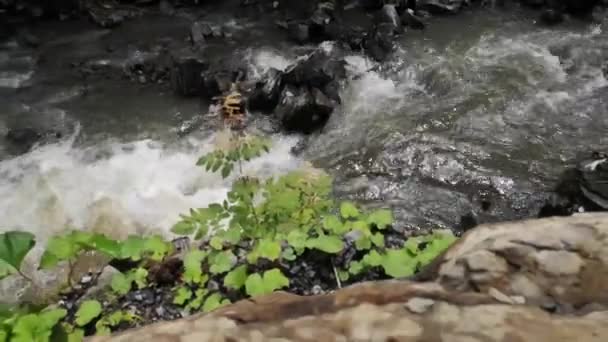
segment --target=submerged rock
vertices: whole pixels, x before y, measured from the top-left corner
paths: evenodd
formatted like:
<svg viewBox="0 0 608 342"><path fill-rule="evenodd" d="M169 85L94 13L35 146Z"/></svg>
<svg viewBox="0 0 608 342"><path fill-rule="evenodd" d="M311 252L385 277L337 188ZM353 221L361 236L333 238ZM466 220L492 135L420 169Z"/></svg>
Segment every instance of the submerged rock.
<svg viewBox="0 0 608 342"><path fill-rule="evenodd" d="M284 89L281 95L279 104L275 110L274 114L286 130L292 132L299 132L308 134L323 127L329 118L334 109L332 101L317 88L310 89L305 86L296 87L292 85L288 85Z"/></svg>
<svg viewBox="0 0 608 342"><path fill-rule="evenodd" d="M264 79L256 83L255 88L248 99L248 109L254 111L271 112L278 104L283 86L283 74L279 70L272 68L264 75Z"/></svg>
<svg viewBox="0 0 608 342"><path fill-rule="evenodd" d="M608 210L608 155L604 154L595 154L592 159L584 161L580 164L578 169L580 173L581 177L580 187L583 194L586 198L605 210Z"/></svg>
<svg viewBox="0 0 608 342"><path fill-rule="evenodd" d="M192 96L199 95L202 89L203 81L202 73L208 68L208 64L206 60L188 49L184 49L174 54L172 59L173 65L171 72L171 76L173 88L176 93L183 96Z"/></svg>

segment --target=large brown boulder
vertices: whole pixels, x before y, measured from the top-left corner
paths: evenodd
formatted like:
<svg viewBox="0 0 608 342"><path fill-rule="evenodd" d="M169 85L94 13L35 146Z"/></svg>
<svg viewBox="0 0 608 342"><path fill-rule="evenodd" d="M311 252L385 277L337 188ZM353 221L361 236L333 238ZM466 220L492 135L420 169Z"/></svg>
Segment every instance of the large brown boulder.
<svg viewBox="0 0 608 342"><path fill-rule="evenodd" d="M302 297L281 292L236 303L209 314L192 316L178 321L160 323L108 337L96 337L90 341L174 341L178 342L219 341L458 341L608 341L608 231L608 214L586 214L565 218L556 218L479 226L467 234L418 277L422 281L398 280L363 283L320 296Z"/></svg>

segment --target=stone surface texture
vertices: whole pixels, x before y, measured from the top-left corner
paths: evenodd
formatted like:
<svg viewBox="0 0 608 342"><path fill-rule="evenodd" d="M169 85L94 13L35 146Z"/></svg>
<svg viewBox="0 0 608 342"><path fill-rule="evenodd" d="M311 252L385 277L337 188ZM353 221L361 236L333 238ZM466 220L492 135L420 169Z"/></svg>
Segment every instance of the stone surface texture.
<svg viewBox="0 0 608 342"><path fill-rule="evenodd" d="M94 337L88 341L169 342L231 341L329 341L424 341L469 342L503 341L508 342L538 341L563 342L608 341L608 214L583 214L565 218L554 218L479 226L467 233L453 246L413 279L362 283L324 295L303 297L280 292L236 303L209 314L196 315L177 321L160 323L128 331L109 337Z"/></svg>

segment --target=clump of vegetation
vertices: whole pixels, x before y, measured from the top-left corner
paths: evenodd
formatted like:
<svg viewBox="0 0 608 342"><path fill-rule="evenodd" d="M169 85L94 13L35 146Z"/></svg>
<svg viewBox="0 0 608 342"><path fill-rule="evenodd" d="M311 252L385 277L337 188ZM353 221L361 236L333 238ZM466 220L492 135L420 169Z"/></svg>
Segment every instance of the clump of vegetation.
<svg viewBox="0 0 608 342"><path fill-rule="evenodd" d="M333 288L365 278L366 274L374 273L380 278L399 278L411 275L447 248L455 239L451 234L437 234L409 239L401 246L387 246L387 236L394 221L392 212L387 209L364 211L352 202L336 202L331 195L331 178L324 173L298 171L265 180L240 176L233 184L226 200L200 208L192 209L173 226L172 233L189 238L192 244L185 254L177 258L174 244L158 236L143 237L133 236L121 241L111 239L101 234L73 231L51 238L40 261L40 268L50 268L64 262L71 270L79 255L87 251L95 251L124 266L113 277L103 300L85 299L77 308L64 308L60 306L7 308L0 310L0 341L81 341L85 335L104 334L141 323L144 319L135 313L121 309L117 303L131 292L149 288L170 287L172 303L188 312L210 311L234 301L285 289L297 292L296 275L302 263L331 270L328 280L333 282ZM243 163L269 151L268 141L260 138L235 134L233 147L226 151L215 151L201 158L197 163L210 172L218 172L225 178L234 172L236 164L241 174ZM22 260L35 245L34 235L23 232L8 232L0 235L0 278L15 274L32 281L21 269ZM163 268L175 273L159 281Z"/></svg>

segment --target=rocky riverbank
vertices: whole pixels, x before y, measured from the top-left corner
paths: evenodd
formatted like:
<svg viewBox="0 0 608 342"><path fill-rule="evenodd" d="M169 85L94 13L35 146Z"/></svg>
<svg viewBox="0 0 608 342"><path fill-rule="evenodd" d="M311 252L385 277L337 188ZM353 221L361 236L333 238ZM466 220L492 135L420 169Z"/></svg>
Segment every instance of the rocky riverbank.
<svg viewBox="0 0 608 342"><path fill-rule="evenodd" d="M498 341L511 340L534 341L604 341L608 336L605 324L608 316L608 214L582 214L567 218L555 218L480 226L469 232L419 276L416 282L396 280L362 283L325 295L304 297L283 293L279 293L236 303L209 314L190 317L180 321L161 323L109 337L96 337L90 341L205 341L224 340L257 341L279 339L287 341L330 341L378 339L396 341Z"/></svg>

